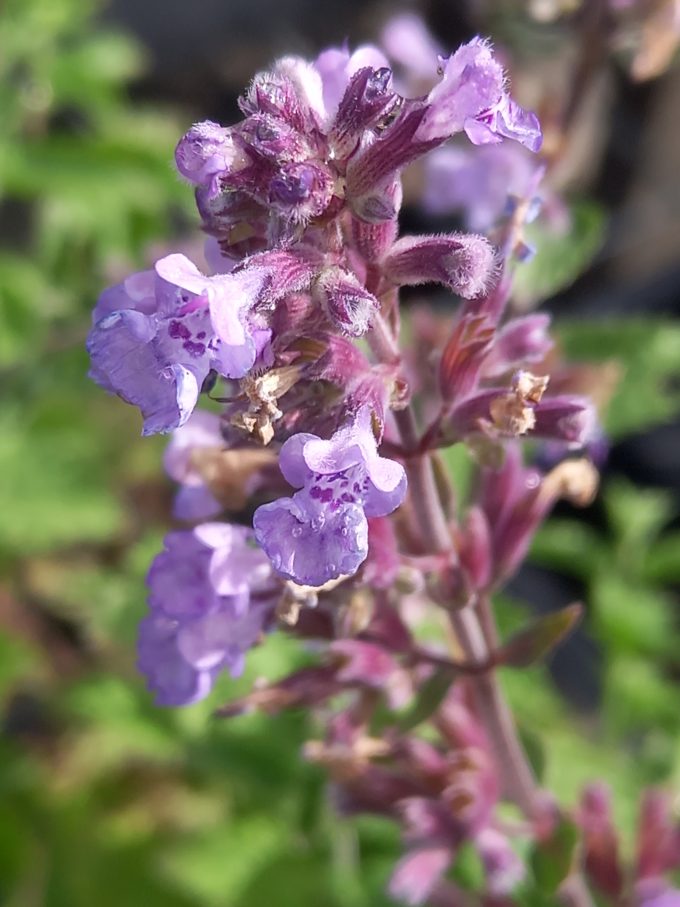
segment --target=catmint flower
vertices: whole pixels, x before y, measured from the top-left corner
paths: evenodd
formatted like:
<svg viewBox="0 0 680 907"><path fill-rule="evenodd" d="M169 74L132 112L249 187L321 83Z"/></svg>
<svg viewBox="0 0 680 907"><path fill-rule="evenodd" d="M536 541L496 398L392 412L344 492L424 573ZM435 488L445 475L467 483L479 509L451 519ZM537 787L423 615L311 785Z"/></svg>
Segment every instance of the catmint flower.
<svg viewBox="0 0 680 907"><path fill-rule="evenodd" d="M400 505L406 492L406 479L403 467L394 461L378 456L369 410L363 409L350 424L342 427L327 441L309 433L294 435L283 445L280 455L280 467L285 479L299 490L290 498L283 498L257 508L253 521L256 538L279 574L303 585L319 586L339 576L354 574L368 554L368 530L367 517L384 516Z"/></svg>
<svg viewBox="0 0 680 907"><path fill-rule="evenodd" d="M258 638L272 604L276 587L269 562L255 544L250 529L219 523L205 523L190 531L170 533L166 538L164 550L155 558L148 575L150 613L141 623L138 644L138 665L159 705L186 705L204 698L210 692L217 676L225 669L235 676L242 672L245 654Z"/></svg>
<svg viewBox="0 0 680 907"><path fill-rule="evenodd" d="M524 197L532 182L536 167L531 155L523 148L513 142L472 148L461 148L448 145L434 150L424 161L425 183L422 200L425 210L434 215L443 215L462 210L467 229L484 232L490 229L506 211L509 196Z"/></svg>
<svg viewBox="0 0 680 907"><path fill-rule="evenodd" d="M261 275L248 272L206 277L183 255L174 254L159 260L152 271L134 275L119 286L105 292L94 311L95 323L86 344L91 358L91 377L108 391L139 407L144 418L143 433L167 432L184 424L194 409L203 384L212 368L226 377L241 377L251 368L267 335L258 332L245 320L245 312L252 306L261 283Z"/></svg>
<svg viewBox="0 0 680 907"><path fill-rule="evenodd" d="M224 444L220 427L219 415L202 410L195 410L183 426L175 430L165 451L163 461L166 473L181 486L173 503L173 515L180 520L192 520L207 519L220 513L222 506L207 486L203 476L196 466L196 455L201 451L219 450Z"/></svg>
<svg viewBox="0 0 680 907"><path fill-rule="evenodd" d="M477 145L500 142L504 138L514 139L534 152L540 149L542 138L538 120L534 114L523 109L512 100L505 90L505 75L501 66L494 57L489 42L477 37L458 49L444 64L442 79L432 90L427 99L428 108L415 136L420 142L446 138L464 130L471 142Z"/></svg>
<svg viewBox="0 0 680 907"><path fill-rule="evenodd" d="M410 81L429 80L431 84L437 77L438 59L441 55L442 49L429 32L422 18L415 13L405 12L394 16L386 23L381 33L380 42L390 58L404 68Z"/></svg>

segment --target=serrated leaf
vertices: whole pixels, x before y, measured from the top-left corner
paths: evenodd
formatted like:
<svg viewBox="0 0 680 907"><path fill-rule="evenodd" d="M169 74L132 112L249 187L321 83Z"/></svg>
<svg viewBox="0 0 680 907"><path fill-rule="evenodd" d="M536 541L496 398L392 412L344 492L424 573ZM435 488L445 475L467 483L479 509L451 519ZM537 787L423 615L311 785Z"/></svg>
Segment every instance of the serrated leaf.
<svg viewBox="0 0 680 907"><path fill-rule="evenodd" d="M495 660L497 664L508 667L521 668L530 666L543 658L571 632L582 617L583 607L579 602L541 618L517 633L498 649Z"/></svg>

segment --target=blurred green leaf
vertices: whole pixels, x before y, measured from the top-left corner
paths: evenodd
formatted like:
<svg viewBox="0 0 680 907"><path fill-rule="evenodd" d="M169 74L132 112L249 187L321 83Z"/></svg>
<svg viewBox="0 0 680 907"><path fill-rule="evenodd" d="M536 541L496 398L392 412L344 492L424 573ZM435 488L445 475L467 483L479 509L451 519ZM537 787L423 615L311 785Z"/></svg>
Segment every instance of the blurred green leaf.
<svg viewBox="0 0 680 907"><path fill-rule="evenodd" d="M586 268L601 246L604 238L605 218L602 207L590 201L580 200L574 202L570 208L571 223L565 233L553 232L539 221L526 227L526 241L535 248L535 255L529 261L517 264L513 272L513 297L521 308L528 307L553 295L573 282Z"/></svg>
<svg viewBox="0 0 680 907"><path fill-rule="evenodd" d="M592 585L590 595L594 628L599 639L616 654L633 652L661 657L672 653L677 648L678 638L674 629L668 601L662 593L646 587L632 584L623 577L614 572L601 573Z"/></svg>
<svg viewBox="0 0 680 907"><path fill-rule="evenodd" d="M613 396L604 413L604 427L612 437L618 438L627 433L639 430L666 420L680 410L680 386L676 378L680 373L680 327L674 322L648 318L642 319L591 320L578 322L560 321L558 325L558 335L570 360L600 362L606 360L617 360L622 368L622 377Z"/></svg>
<svg viewBox="0 0 680 907"><path fill-rule="evenodd" d="M550 837L546 840L536 845L530 857L530 864L535 882L539 889L550 895L554 894L570 872L574 864L578 842L580 835L575 824L563 816Z"/></svg>
<svg viewBox="0 0 680 907"><path fill-rule="evenodd" d="M680 584L680 532L676 531L657 538L644 555L643 571L644 579L651 582Z"/></svg>

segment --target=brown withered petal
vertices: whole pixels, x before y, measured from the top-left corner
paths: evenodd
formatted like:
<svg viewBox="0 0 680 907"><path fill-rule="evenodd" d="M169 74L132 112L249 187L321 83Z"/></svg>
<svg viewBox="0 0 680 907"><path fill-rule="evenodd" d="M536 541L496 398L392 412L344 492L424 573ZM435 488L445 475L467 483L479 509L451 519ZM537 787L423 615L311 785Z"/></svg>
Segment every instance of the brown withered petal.
<svg viewBox="0 0 680 907"><path fill-rule="evenodd" d="M197 448L191 452L191 465L199 473L211 492L227 510L238 511L245 507L251 494L251 480L261 469L276 463L276 454L268 450L247 448L224 450L217 448Z"/></svg>
<svg viewBox="0 0 680 907"><path fill-rule="evenodd" d="M590 460L586 458L564 460L548 473L543 480L539 494L543 496L548 496L554 500L561 499L568 500L576 506L585 507L592 503L596 496L599 484L599 472Z"/></svg>

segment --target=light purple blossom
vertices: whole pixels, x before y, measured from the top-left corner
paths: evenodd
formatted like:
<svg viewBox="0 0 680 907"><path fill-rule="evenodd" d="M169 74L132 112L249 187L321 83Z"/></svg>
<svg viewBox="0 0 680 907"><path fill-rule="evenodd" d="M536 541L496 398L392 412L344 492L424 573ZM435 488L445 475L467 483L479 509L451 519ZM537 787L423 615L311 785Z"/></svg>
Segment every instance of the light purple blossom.
<svg viewBox="0 0 680 907"><path fill-rule="evenodd" d="M299 490L290 498L283 498L258 508L253 518L256 538L280 574L300 584L319 586L338 576L354 574L368 554L368 530L367 517L384 516L400 505L407 489L404 468L394 461L380 457L370 423L370 413L364 408L353 421L342 427L327 441L309 433L294 435L283 445L280 455L280 468L287 481Z"/></svg>
<svg viewBox="0 0 680 907"><path fill-rule="evenodd" d="M138 645L138 665L159 705L186 705L204 698L210 691L218 674L227 669L234 677L242 671L245 654L258 638L271 605L271 597L276 588L268 560L255 545L251 531L243 527L217 523L205 523L191 531L173 532L166 537L164 550L155 558L148 575L150 613L141 623Z"/></svg>
<svg viewBox="0 0 680 907"><path fill-rule="evenodd" d="M484 232L491 228L506 210L509 197L523 198L531 185L536 168L535 161L529 153L516 143L489 144L478 148L465 148L448 145L434 150L425 160L425 186L423 196L423 204L426 210L432 214L441 215L462 210L467 229Z"/></svg>
<svg viewBox="0 0 680 907"><path fill-rule="evenodd" d="M192 462L192 455L196 450L221 448L224 444L220 428L220 419L218 415L202 410L195 410L185 424L174 431L164 454L164 466L168 476L181 485L174 502L173 511L174 516L181 520L207 519L220 513L223 507L210 491L201 475Z"/></svg>
<svg viewBox="0 0 680 907"><path fill-rule="evenodd" d="M314 64L315 69L321 78L323 98L327 121L334 117L352 77L363 68L368 67L377 70L388 67L389 63L383 53L377 48L371 45L365 45L358 48L351 54L347 48L330 48L322 52L317 58Z"/></svg>
<svg viewBox="0 0 680 907"><path fill-rule="evenodd" d="M473 144L480 145L499 142L504 138L514 139L533 151L539 151L542 139L538 120L534 114L525 110L512 100L505 89L505 75L501 66L493 55L490 44L477 36L461 47L445 62L442 79L431 91L427 100L428 108L416 134L416 139L423 141L446 138L464 130Z"/></svg>
<svg viewBox="0 0 680 907"><path fill-rule="evenodd" d="M143 434L170 431L186 422L197 402L203 383L213 368L226 377L241 377L252 367L258 352L256 334L244 314L252 306L262 278L245 270L235 274L206 277L183 255L175 254L158 260L153 271L134 275L122 284L104 292L94 313L95 324L89 335L87 345L91 360L90 376L108 391L139 407L144 418Z"/></svg>
<svg viewBox="0 0 680 907"><path fill-rule="evenodd" d="M392 17L386 24L381 32L381 43L390 58L403 67L410 80L436 80L438 60L442 53L442 49L429 32L422 18L415 13L405 12Z"/></svg>

